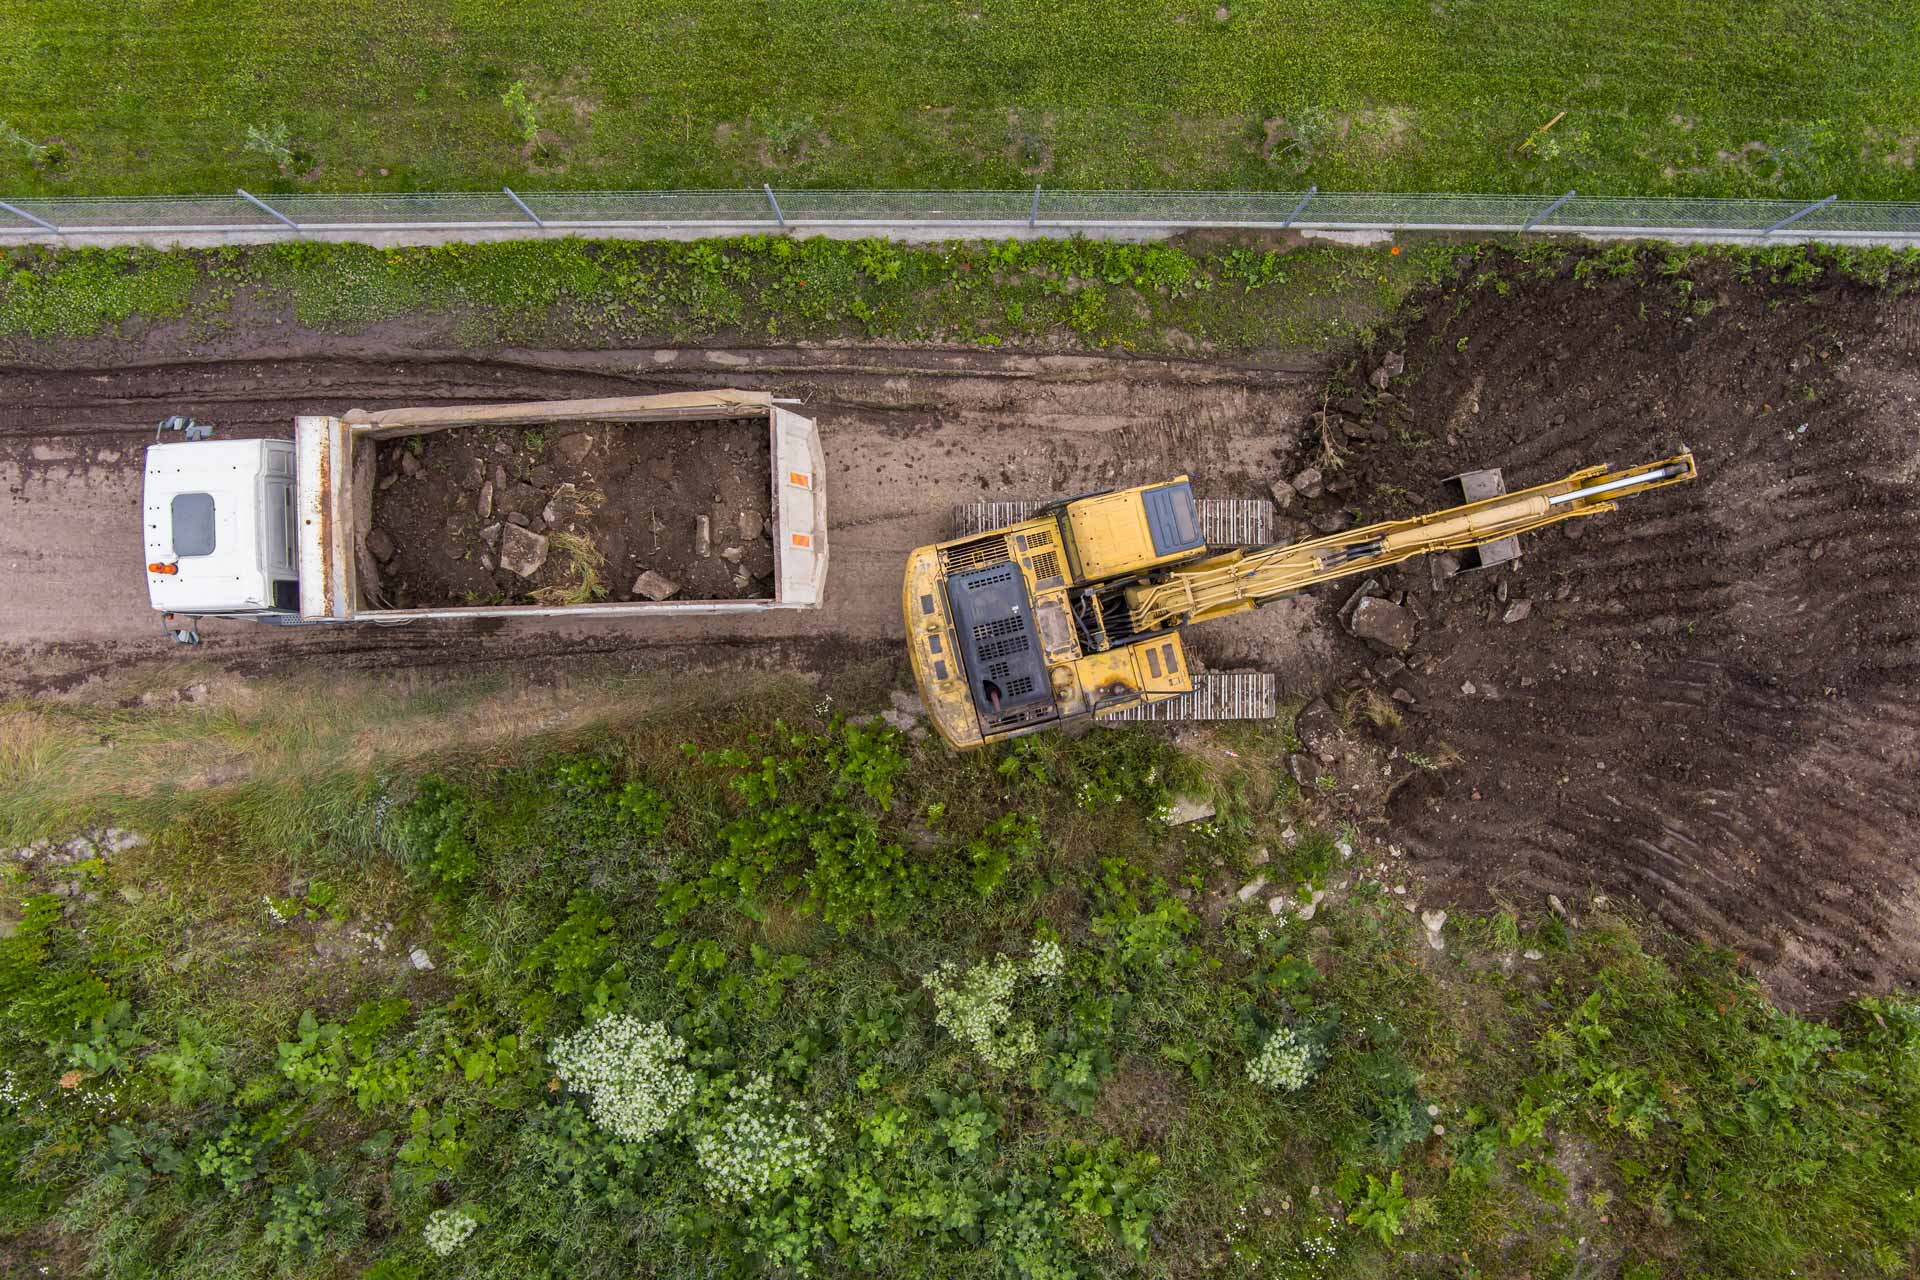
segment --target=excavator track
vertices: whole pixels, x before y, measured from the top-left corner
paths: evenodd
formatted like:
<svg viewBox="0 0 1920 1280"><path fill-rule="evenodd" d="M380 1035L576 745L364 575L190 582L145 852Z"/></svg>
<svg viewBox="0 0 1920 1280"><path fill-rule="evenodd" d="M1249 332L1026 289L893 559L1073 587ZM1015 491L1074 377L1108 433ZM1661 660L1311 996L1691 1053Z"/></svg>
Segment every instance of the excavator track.
<svg viewBox="0 0 1920 1280"><path fill-rule="evenodd" d="M1196 505L1203 534L1209 546L1220 548L1265 545L1273 540L1275 510L1272 501L1265 499L1197 499ZM1038 501L1007 500L957 504L954 509L952 536L957 539L971 537L1028 520L1045 503Z"/></svg>
<svg viewBox="0 0 1920 1280"><path fill-rule="evenodd" d="M1275 674L1253 671L1195 672L1193 690L1158 702L1136 705L1114 713L1096 713L1095 721L1101 724L1198 721L1265 720L1277 718L1279 713L1277 680Z"/></svg>

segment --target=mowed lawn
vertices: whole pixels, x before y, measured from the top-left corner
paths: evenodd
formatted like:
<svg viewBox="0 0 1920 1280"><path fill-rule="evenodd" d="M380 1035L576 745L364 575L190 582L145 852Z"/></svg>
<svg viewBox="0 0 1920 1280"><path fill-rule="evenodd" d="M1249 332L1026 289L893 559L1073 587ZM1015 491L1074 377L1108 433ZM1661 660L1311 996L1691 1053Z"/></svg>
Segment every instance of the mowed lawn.
<svg viewBox="0 0 1920 1280"><path fill-rule="evenodd" d="M1920 191L1920 12L1889 0L1050 0L771 0L668 4L629 0L306 0L294 5L192 0L0 0L0 195L226 191L238 184L272 191L524 187L985 186L1490 190L1910 198Z"/></svg>

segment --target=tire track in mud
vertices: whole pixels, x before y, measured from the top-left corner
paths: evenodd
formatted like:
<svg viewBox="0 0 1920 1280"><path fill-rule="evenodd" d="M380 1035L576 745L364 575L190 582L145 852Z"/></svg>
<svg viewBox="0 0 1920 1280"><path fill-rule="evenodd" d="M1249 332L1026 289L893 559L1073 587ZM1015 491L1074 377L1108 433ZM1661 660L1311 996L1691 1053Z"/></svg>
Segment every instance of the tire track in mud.
<svg viewBox="0 0 1920 1280"><path fill-rule="evenodd" d="M1914 461L1920 374L1897 321L1909 303L1864 289L1792 290L1721 283L1710 319L1681 313L1636 319L1650 288L1535 279L1512 271L1510 297L1475 292L1461 321L1445 293L1405 333L1409 377L1400 414L1457 431L1447 450L1380 447L1356 460L1368 484L1422 494L1463 465L1503 465L1513 486L1549 479L1585 464L1650 460L1689 442L1699 458L1700 482L1635 500L1618 513L1537 537L1514 572L1461 578L1436 591L1426 573L1401 575L1430 618L1406 686L1418 695L1408 732L1457 750L1463 763L1395 793L1395 832L1456 901L1505 900L1534 911L1548 894L1590 888L1636 899L1670 928L1739 949L1785 1002L1810 1008L1920 979L1920 565L1920 502ZM1524 622L1502 624L1507 598L1531 604ZM1452 418L1462 398L1480 400L1480 412ZM1455 347L1470 332L1472 358Z"/></svg>
<svg viewBox="0 0 1920 1280"><path fill-rule="evenodd" d="M900 349L896 360L848 359L834 348L819 349L818 359L796 359L792 348L652 349L633 352L503 352L491 358L464 352L363 353L350 349L334 354L273 350L214 358L127 363L102 370L70 370L21 365L0 366L8 397L0 409L0 437L79 434L75 427L125 424L124 415L149 410L156 401L224 406L250 414L239 421L284 429L295 411L329 411L343 395L368 408L436 402L478 402L509 396L536 399L724 385L734 380L752 389L811 390L839 407L875 412L940 412L968 408L979 396L945 396L942 382L975 381L1006 386L998 411L1038 388L1047 401L1080 400L1092 389L1121 402L1132 396L1157 397L1169 388L1292 390L1318 372L1310 364L1246 365L1124 357L996 355ZM912 397L874 393L874 384L896 383Z"/></svg>

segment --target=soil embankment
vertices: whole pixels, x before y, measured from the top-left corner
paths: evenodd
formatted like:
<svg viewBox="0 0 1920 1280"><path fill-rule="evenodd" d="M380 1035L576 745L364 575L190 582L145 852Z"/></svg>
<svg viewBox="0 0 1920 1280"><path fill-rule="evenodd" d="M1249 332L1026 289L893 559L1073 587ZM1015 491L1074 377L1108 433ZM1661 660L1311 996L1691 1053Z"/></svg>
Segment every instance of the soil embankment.
<svg viewBox="0 0 1920 1280"><path fill-rule="evenodd" d="M1920 979L1920 490L1920 299L1841 282L1808 287L1735 279L1729 267L1707 267L1686 285L1645 272L1627 280L1505 261L1484 284L1449 286L1410 310L1403 329L1353 368L1328 401L1346 491L1307 505L1318 511L1350 503L1373 519L1437 499L1442 478L1470 467L1500 466L1516 489L1601 461L1623 465L1693 448L1701 479L1529 539L1517 566L1441 580L1420 564L1388 576L1383 591L1403 598L1420 619L1413 649L1393 658L1348 639L1347 686L1393 698L1399 775L1380 817L1452 901L1540 906L1546 893L1588 888L1637 899L1675 929L1740 949L1786 1001L1808 1006ZM1406 364L1382 392L1368 381L1391 347Z"/></svg>

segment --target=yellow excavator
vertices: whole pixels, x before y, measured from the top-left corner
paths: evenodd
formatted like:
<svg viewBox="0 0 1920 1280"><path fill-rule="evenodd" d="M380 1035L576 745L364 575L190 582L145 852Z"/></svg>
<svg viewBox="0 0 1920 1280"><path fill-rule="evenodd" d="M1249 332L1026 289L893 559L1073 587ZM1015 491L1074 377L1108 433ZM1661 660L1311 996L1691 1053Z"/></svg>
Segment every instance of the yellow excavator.
<svg viewBox="0 0 1920 1280"><path fill-rule="evenodd" d="M1087 717L1108 718L1193 692L1194 677L1179 628L1259 607L1310 587L1441 551L1469 552L1481 568L1518 556L1517 535L1614 510L1618 500L1697 478L1694 458L1687 452L1658 462L1616 470L1601 465L1509 494L1497 469L1454 476L1464 504L1417 517L1368 525L1297 543L1222 550L1209 546L1189 478L1075 497L1042 506L1022 521L911 552L904 576L903 607L912 668L929 716L948 745L961 751Z"/></svg>

